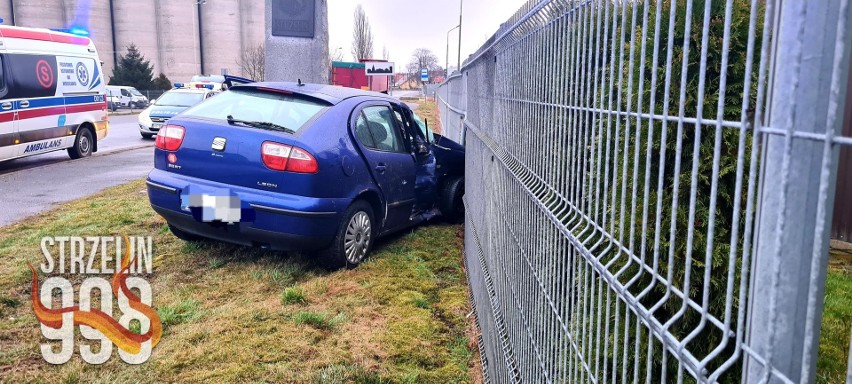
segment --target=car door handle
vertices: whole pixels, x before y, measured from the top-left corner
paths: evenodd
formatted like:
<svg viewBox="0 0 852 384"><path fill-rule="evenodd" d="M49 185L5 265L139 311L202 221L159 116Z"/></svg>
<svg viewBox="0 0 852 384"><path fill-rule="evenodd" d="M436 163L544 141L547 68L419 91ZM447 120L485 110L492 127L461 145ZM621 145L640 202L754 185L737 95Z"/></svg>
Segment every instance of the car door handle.
<svg viewBox="0 0 852 384"><path fill-rule="evenodd" d="M0 103L0 108L2 108L4 110L8 110L12 109L12 103L10 102L5 102L1 104Z"/></svg>
<svg viewBox="0 0 852 384"><path fill-rule="evenodd" d="M25 100L24 100L20 102L20 106L23 108L28 108L30 105L29 101Z"/></svg>
<svg viewBox="0 0 852 384"><path fill-rule="evenodd" d="M382 163L379 163L375 168L376 171L380 173L384 173L387 167L386 168L386 164Z"/></svg>

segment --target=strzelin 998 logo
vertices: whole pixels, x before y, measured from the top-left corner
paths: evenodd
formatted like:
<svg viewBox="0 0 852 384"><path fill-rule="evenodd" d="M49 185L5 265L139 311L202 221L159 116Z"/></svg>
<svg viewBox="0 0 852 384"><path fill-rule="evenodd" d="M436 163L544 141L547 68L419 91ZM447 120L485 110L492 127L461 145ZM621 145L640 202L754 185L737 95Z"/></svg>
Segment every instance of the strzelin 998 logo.
<svg viewBox="0 0 852 384"><path fill-rule="evenodd" d="M40 268L42 272L49 275L54 273L86 276L80 285L76 306L74 289L71 282L63 276L50 276L39 286L38 275L32 265L32 304L43 335L49 342L41 344L41 352L44 359L50 364L64 364L70 360L75 350L75 327L79 326L80 336L94 343L85 342L79 345L80 356L86 362L92 364L103 364L111 358L115 345L121 359L130 364L141 364L149 359L162 334L162 326L159 316L152 307L152 292L149 282L136 274L152 274L152 241L150 237L126 237L44 237L41 242L41 248L45 259ZM118 321L114 317L114 299L117 299ZM54 308L54 298L58 299L59 308ZM112 275L110 279L92 275Z"/></svg>

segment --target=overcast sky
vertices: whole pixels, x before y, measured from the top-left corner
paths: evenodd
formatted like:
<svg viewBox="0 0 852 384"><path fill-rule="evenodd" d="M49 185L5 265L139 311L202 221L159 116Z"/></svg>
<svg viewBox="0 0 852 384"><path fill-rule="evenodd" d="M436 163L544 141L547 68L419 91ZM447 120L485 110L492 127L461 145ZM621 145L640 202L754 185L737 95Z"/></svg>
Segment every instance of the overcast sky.
<svg viewBox="0 0 852 384"><path fill-rule="evenodd" d="M415 49L424 48L432 50L438 58L441 66L445 66L447 43L447 32L458 24L459 12L459 0L328 0L330 52L333 56L338 47L342 47L345 60L349 61L353 59L351 54L354 10L358 4L362 5L369 20L374 38L374 58L382 59L383 47L387 47L391 60L401 67L408 64ZM495 33L498 27L509 18L524 4L527 0L463 0L464 4L461 52L463 61ZM450 66L454 67L457 60L458 34L457 30L450 33Z"/></svg>

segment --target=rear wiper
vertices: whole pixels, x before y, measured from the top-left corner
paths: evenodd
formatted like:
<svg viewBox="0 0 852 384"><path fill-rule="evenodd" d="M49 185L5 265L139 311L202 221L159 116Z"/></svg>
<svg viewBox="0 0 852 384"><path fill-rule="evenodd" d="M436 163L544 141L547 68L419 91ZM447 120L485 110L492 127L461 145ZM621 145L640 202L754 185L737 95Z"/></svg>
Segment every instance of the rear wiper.
<svg viewBox="0 0 852 384"><path fill-rule="evenodd" d="M294 130L274 123L268 122L254 121L250 121L235 119L231 114L226 117L228 123L231 125L239 124L251 127L265 129L293 134L297 132Z"/></svg>

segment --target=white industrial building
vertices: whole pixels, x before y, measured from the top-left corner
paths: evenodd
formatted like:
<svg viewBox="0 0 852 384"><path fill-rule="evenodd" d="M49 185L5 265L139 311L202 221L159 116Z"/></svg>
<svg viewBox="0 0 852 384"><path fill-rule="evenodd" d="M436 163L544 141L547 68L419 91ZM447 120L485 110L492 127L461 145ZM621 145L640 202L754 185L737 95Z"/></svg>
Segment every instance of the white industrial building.
<svg viewBox="0 0 852 384"><path fill-rule="evenodd" d="M223 68L236 75L241 75L237 61L243 51L262 44L265 40L264 17L265 0L0 0L0 17L5 25L61 29L82 28L88 30L97 47L107 75L111 75L116 59L126 52L126 47L133 43L154 66L154 76L163 73L174 81L185 81L195 74L220 74Z"/></svg>

